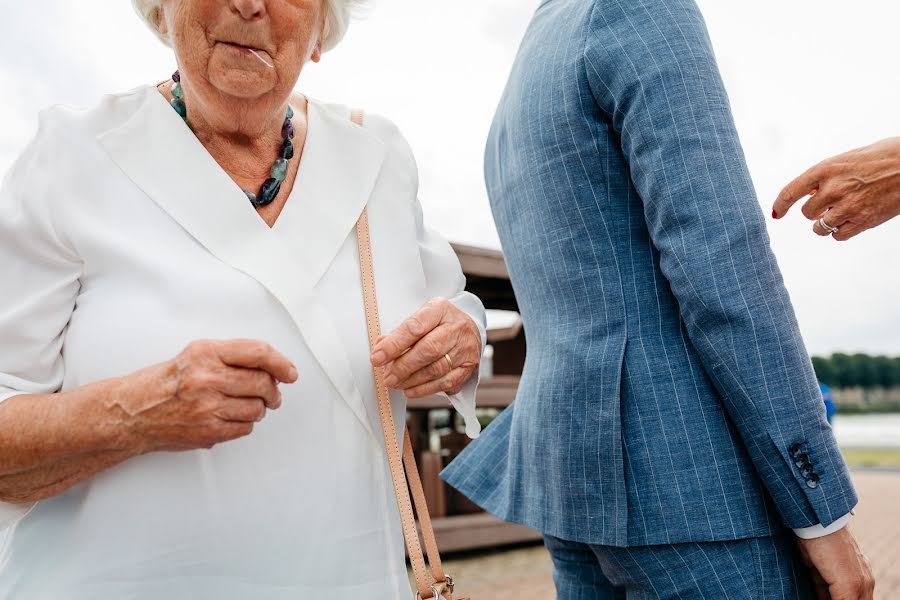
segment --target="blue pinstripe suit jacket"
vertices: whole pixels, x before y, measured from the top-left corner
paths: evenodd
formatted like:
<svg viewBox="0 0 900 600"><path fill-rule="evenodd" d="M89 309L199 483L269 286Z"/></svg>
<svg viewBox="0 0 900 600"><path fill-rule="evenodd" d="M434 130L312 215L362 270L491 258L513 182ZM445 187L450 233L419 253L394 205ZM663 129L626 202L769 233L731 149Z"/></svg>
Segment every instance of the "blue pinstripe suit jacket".
<svg viewBox="0 0 900 600"><path fill-rule="evenodd" d="M746 538L832 521L850 511L857 497L827 421L817 383L773 254L702 17L692 0L545 0L537 10L522 43L488 138L485 167L490 200L525 325L528 352L517 400L443 474L449 483L494 514L567 540L621 546Z"/></svg>

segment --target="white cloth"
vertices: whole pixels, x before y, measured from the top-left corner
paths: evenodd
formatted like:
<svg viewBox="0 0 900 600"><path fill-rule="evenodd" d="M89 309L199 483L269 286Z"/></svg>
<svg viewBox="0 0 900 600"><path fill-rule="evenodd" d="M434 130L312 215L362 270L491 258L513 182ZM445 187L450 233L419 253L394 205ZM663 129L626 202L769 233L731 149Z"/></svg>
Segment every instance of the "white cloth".
<svg viewBox="0 0 900 600"><path fill-rule="evenodd" d="M853 513L851 512L840 517L826 527L820 523L809 527L795 529L793 530L796 536L802 539L815 539L833 534L847 526Z"/></svg>
<svg viewBox="0 0 900 600"><path fill-rule="evenodd" d="M283 408L270 412L249 437L201 451L149 454L127 461L35 506L2 505L0 525L9 540L0 553L0 598L37 599L320 599L399 598L409 595L398 514L385 457L371 371L353 226L364 206L368 205L383 330L389 331L433 296L449 297L484 329L484 310L479 300L463 291L464 277L449 243L423 227L417 195L417 172L409 147L393 124L369 114L364 129L350 123L348 108L309 102L309 131L296 182L280 217L271 230L158 92L149 86L106 98L90 111L52 108L41 114L39 133L10 172L0 193L0 276L5 283L0 299L0 400L22 393L49 393L120 375L171 358L196 338L255 338L271 343L299 366L299 383L282 386ZM475 435L474 380L453 401ZM391 394L398 428L405 419L405 398Z"/></svg>

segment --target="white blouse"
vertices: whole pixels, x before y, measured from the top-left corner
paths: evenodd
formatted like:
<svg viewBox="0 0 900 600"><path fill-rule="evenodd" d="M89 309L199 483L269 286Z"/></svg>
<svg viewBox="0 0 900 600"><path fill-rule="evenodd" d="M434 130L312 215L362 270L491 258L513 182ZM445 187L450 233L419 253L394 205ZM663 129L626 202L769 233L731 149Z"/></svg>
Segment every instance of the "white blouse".
<svg viewBox="0 0 900 600"><path fill-rule="evenodd" d="M271 230L154 87L146 86L124 94L108 96L97 107L83 111L55 107L41 113L39 133L8 174L0 193L0 279L7 284L0 298L0 401L18 394L50 393L125 374L173 357L194 339L254 338L267 341L298 365L299 382L282 386L283 408L270 412L250 436L206 450L147 454L109 469L59 495L29 506L0 504L0 597L24 600L67 599L324 599L399 598L409 596L399 518L383 446L368 351L354 225L363 207L368 205L382 326L388 332L433 296L448 297L478 323L484 340L484 310L477 298L464 292L464 277L450 244L424 227L417 195L417 170L407 143L390 121L368 114L364 129L349 122L349 109L309 101L308 134L294 189ZM473 380L450 402L465 418L469 435L477 435ZM405 420L405 397L391 393L398 426Z"/></svg>

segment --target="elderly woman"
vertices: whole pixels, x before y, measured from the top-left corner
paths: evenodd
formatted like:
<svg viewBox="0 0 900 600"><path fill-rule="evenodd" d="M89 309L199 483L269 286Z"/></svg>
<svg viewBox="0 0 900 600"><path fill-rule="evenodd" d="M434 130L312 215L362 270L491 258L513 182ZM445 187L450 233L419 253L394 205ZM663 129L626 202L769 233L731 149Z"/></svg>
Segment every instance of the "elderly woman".
<svg viewBox="0 0 900 600"><path fill-rule="evenodd" d="M174 51L179 70L171 80L104 98L97 107L80 112L56 107L41 113L39 132L8 175L0 196L0 267L6 286L0 298L0 523L0 598L33 599L321 599L400 598L409 595L399 518L381 433L371 368L384 364L396 420L403 421L405 398L446 393L475 435L474 390L483 343L483 307L464 287L460 266L448 243L423 227L413 155L398 130L382 117L367 116L362 128L349 121L350 110L292 94L303 65L338 43L348 23L349 0L134 0L139 13ZM389 334L369 349L354 226L366 207L370 225L382 325Z"/></svg>

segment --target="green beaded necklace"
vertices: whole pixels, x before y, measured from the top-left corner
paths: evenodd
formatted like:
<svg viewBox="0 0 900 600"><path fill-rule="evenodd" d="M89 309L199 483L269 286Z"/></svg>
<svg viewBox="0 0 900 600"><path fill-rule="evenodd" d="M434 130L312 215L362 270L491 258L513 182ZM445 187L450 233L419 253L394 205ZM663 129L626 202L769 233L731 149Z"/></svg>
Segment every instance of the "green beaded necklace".
<svg viewBox="0 0 900 600"><path fill-rule="evenodd" d="M270 171L270 177L264 181L257 194L246 190L242 190L254 206L261 207L270 204L278 194L281 184L287 176L288 162L294 155L294 147L292 142L295 132L291 119L294 115L292 108L288 105L281 132L283 141L279 151L279 157L274 162ZM174 83L171 91L173 96L170 104L187 124L187 111L180 82L180 73L176 70L171 77Z"/></svg>

